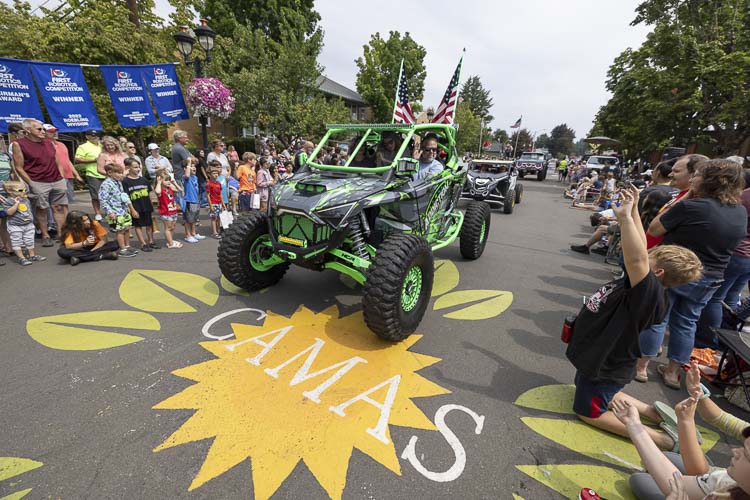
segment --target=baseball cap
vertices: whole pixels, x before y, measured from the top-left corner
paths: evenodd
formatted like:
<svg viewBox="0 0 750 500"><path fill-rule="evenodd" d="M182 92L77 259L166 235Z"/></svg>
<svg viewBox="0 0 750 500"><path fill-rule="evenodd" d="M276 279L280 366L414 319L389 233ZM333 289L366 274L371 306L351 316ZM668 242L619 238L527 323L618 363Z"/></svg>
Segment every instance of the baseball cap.
<svg viewBox="0 0 750 500"><path fill-rule="evenodd" d="M58 129L53 125L45 123L42 127L45 132L56 132Z"/></svg>
<svg viewBox="0 0 750 500"><path fill-rule="evenodd" d="M149 143L147 147L148 151L149 151L156 149L160 149L160 147L158 144L154 143Z"/></svg>
<svg viewBox="0 0 750 500"><path fill-rule="evenodd" d="M98 130L94 129L90 129L85 131L85 135L90 136L100 136L100 132Z"/></svg>

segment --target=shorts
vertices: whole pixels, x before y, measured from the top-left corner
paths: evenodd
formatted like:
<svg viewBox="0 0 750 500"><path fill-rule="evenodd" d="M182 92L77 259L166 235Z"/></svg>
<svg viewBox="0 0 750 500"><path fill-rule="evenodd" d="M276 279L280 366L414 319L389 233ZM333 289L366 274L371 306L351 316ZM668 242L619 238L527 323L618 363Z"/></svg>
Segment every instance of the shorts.
<svg viewBox="0 0 750 500"><path fill-rule="evenodd" d="M7 231L10 237L11 245L12 250L19 250L24 246L28 249L33 249L34 247L35 228L33 222L25 225L17 225L7 224Z"/></svg>
<svg viewBox="0 0 750 500"><path fill-rule="evenodd" d="M98 195L101 185L105 178L98 178L90 176L86 176L86 179L91 199L99 201L99 195Z"/></svg>
<svg viewBox="0 0 750 500"><path fill-rule="evenodd" d="M573 408L576 414L582 416L594 419L598 418L609 409L608 407L614 395L623 389L624 385L612 382L604 381L592 381L578 370L575 376L575 391Z"/></svg>
<svg viewBox="0 0 750 500"><path fill-rule="evenodd" d="M152 211L139 211L139 218L132 218L132 223L134 227L152 227Z"/></svg>
<svg viewBox="0 0 750 500"><path fill-rule="evenodd" d="M197 222L200 212L200 206L198 203L186 202L185 205L185 209L183 213L184 221L187 223L193 223Z"/></svg>
<svg viewBox="0 0 750 500"><path fill-rule="evenodd" d="M217 221L220 217L220 214L222 210L222 206L219 204L211 204L209 208L209 215L211 219L217 219Z"/></svg>
<svg viewBox="0 0 750 500"><path fill-rule="evenodd" d="M165 222L176 222L178 218L178 216L177 214L173 214L171 215L160 215L161 220L163 220Z"/></svg>
<svg viewBox="0 0 750 500"><path fill-rule="evenodd" d="M128 229L133 226L133 221L132 217L129 213L125 213L127 214L118 215L113 218L107 217L107 222L111 230L115 232L120 232Z"/></svg>
<svg viewBox="0 0 750 500"><path fill-rule="evenodd" d="M34 201L36 208L46 210L52 205L68 205L68 197L67 184L66 179L62 178L53 182L43 182L29 181L29 197Z"/></svg>
<svg viewBox="0 0 750 500"><path fill-rule="evenodd" d="M252 210L253 193L245 191L246 192L240 192L239 197L239 209L242 211L248 211Z"/></svg>

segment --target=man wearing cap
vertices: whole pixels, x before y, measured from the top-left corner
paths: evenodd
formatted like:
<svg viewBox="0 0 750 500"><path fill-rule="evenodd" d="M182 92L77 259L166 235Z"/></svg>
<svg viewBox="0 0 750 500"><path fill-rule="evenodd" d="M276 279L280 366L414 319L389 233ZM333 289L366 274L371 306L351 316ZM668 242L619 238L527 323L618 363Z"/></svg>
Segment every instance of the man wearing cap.
<svg viewBox="0 0 750 500"><path fill-rule="evenodd" d="M27 135L17 140L14 145L13 159L18 176L29 186L30 196L34 202L38 226L42 234L42 246L47 247L55 246L48 233L48 222L47 211L51 206L58 228L62 227L68 211L67 187L62 166L57 162L55 146L47 138L41 122L35 119L25 119L22 123Z"/></svg>
<svg viewBox="0 0 750 500"><path fill-rule="evenodd" d="M100 142L100 133L96 130L87 130L85 134L87 141L77 147L74 157L74 163L77 165L83 165L85 169L86 180L91 198L92 206L95 212L95 219L98 221L102 220L98 195L99 189L105 177L98 172L96 160L101 153L102 149Z"/></svg>
<svg viewBox="0 0 750 500"><path fill-rule="evenodd" d="M83 182L80 176L73 166L70 159L68 150L64 143L58 141L58 129L50 124L43 124L46 138L52 142L56 150L56 159L63 169L63 175L66 180L68 201L72 203L76 201L75 196L74 182L73 179Z"/></svg>
<svg viewBox="0 0 750 500"><path fill-rule="evenodd" d="M145 158L145 165L151 179L156 179L155 171L159 168L166 168L172 174L172 166L167 158L160 155L160 146L154 143L150 143L147 147L150 155Z"/></svg>

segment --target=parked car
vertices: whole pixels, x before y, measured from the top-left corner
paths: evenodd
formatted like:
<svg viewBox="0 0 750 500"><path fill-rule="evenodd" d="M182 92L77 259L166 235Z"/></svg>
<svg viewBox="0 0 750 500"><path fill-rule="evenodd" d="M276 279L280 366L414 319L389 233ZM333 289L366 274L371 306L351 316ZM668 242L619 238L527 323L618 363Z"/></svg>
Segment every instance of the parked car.
<svg viewBox="0 0 750 500"><path fill-rule="evenodd" d="M591 155L586 161L586 167L588 172L595 170L599 171L606 167L613 170L618 169L619 171L619 159L614 156L605 156Z"/></svg>

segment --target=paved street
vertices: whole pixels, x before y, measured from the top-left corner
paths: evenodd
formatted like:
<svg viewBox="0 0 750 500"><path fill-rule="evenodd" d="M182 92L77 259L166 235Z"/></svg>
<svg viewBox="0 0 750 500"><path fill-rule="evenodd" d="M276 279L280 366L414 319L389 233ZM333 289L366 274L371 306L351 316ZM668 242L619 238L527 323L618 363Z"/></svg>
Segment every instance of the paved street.
<svg viewBox="0 0 750 500"><path fill-rule="evenodd" d="M39 249L49 260L24 269L9 259L0 272L3 311L0 457L17 457L0 462L0 497L31 489L27 498L223 498L512 498L514 494L526 499L561 498L585 485L603 489L606 498L627 498L626 474L640 462L628 443L584 427L570 413L572 370L559 337L563 316L580 308L581 298L612 277L601 256L571 254L568 244L588 238L587 212L570 209L553 174L543 183L526 178L524 199L512 216L494 212L489 242L482 258L472 262L461 259L457 244L440 250L434 297L418 332L424 336L393 346L380 342L363 326L358 291L332 271L320 273L294 268L273 288L244 297L220 280L214 240L121 260L71 266L59 264L52 248ZM629 385L628 392L645 400L679 401L684 395L655 383ZM728 446L722 437L709 454L717 462L728 462ZM203 216L202 234L209 234L208 218ZM717 438L706 432L706 448ZM241 308L255 309L218 317Z"/></svg>

